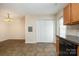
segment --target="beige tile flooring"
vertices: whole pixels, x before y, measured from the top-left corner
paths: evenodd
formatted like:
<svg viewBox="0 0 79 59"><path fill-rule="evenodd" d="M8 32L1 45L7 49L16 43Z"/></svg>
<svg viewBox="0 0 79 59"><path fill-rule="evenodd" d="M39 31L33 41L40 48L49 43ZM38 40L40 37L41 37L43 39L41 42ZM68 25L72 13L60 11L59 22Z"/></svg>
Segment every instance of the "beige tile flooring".
<svg viewBox="0 0 79 59"><path fill-rule="evenodd" d="M26 44L25 45L24 40L6 40L8 41L1 42L0 45L0 56L56 56L56 49L54 45L55 44L49 43L42 43L30 44Z"/></svg>

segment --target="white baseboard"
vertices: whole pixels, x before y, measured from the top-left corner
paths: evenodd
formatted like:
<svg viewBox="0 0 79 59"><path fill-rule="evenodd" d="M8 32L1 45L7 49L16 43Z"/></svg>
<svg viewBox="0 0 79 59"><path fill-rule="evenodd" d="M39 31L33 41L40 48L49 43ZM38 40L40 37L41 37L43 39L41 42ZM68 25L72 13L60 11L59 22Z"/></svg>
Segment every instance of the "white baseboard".
<svg viewBox="0 0 79 59"><path fill-rule="evenodd" d="M26 42L25 40L25 43L32 43L30 44L35 43L56 43L54 42Z"/></svg>
<svg viewBox="0 0 79 59"><path fill-rule="evenodd" d="M3 39L5 40L0 40L0 42L2 42L7 40L9 39Z"/></svg>
<svg viewBox="0 0 79 59"><path fill-rule="evenodd" d="M25 40L25 43L32 43L30 44L34 43L38 43L36 42L26 42Z"/></svg>

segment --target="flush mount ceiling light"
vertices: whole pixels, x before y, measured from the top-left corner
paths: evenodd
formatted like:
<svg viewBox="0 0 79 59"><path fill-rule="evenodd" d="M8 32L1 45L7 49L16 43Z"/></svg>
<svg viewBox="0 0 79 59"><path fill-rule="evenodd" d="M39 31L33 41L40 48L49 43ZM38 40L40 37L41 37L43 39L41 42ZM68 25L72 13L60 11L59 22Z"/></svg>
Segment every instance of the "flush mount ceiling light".
<svg viewBox="0 0 79 59"><path fill-rule="evenodd" d="M11 18L9 12L7 18L6 17L4 21L9 23L13 21L13 18Z"/></svg>

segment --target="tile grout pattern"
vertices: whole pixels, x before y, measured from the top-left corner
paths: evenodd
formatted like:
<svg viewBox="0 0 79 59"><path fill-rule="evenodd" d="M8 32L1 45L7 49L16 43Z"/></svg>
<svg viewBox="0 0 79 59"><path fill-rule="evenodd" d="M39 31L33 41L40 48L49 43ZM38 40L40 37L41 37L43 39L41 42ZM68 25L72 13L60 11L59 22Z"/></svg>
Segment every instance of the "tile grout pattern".
<svg viewBox="0 0 79 59"><path fill-rule="evenodd" d="M55 46L51 43L43 43L29 44L25 44L24 40L6 40L8 41L1 42L0 45L0 56L56 56L56 50Z"/></svg>

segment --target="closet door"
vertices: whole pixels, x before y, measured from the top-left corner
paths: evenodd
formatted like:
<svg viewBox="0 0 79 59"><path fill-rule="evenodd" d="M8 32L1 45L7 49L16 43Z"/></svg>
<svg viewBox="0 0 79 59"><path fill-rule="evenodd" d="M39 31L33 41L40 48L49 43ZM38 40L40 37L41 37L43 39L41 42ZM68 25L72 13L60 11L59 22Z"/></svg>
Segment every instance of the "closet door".
<svg viewBox="0 0 79 59"><path fill-rule="evenodd" d="M53 33L54 35L53 30L53 21L38 21L37 24L37 42L53 42Z"/></svg>

